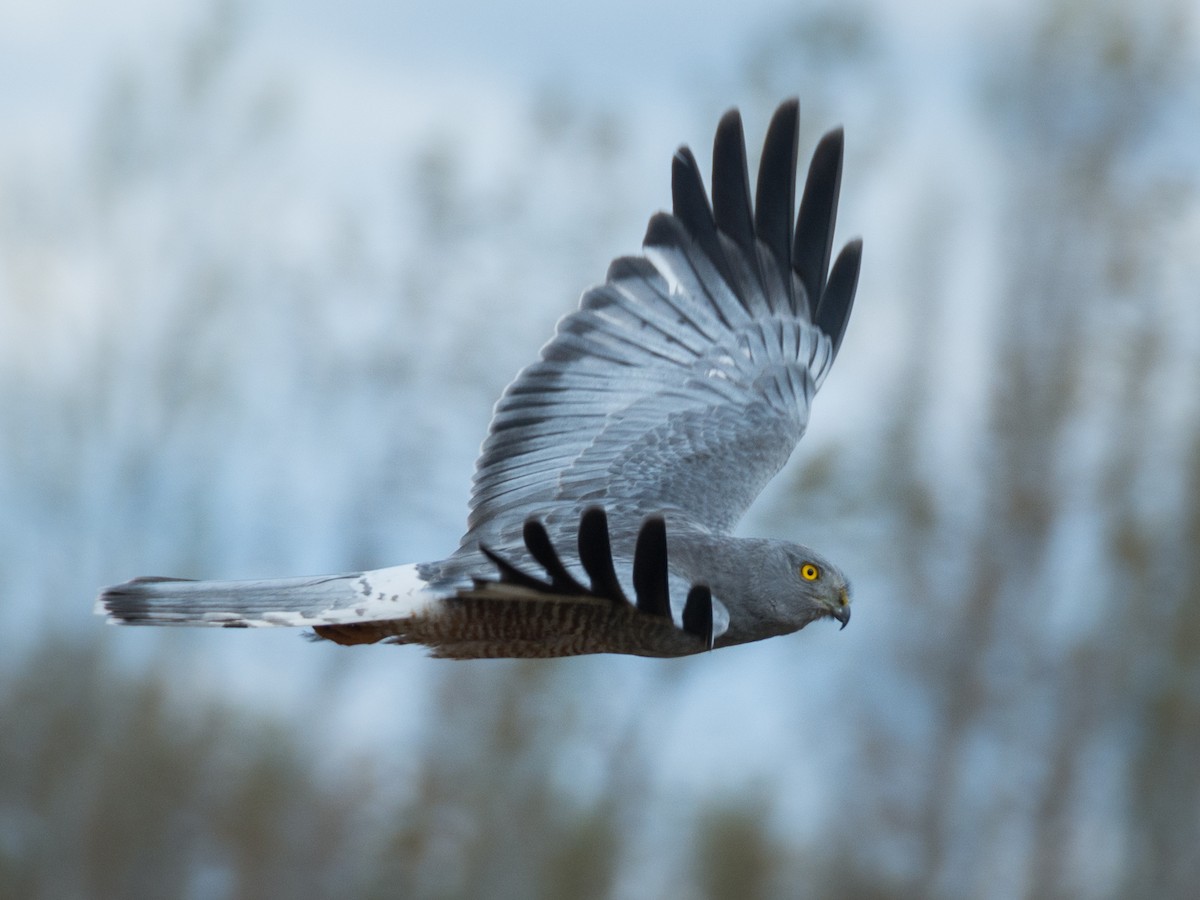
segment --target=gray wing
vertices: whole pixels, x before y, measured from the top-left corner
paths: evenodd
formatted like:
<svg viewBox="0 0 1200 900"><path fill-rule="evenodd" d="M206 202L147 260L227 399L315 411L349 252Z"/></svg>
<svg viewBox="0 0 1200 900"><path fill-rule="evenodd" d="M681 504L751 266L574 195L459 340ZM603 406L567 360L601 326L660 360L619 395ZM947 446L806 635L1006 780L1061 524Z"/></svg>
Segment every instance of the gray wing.
<svg viewBox="0 0 1200 900"><path fill-rule="evenodd" d="M794 230L792 225L798 138L798 103L792 99L777 110L765 140L753 209L741 119L735 109L722 117L714 143L712 206L692 152L682 147L672 161L673 214L658 213L649 223L642 257L615 260L604 283L584 294L579 310L562 319L538 362L522 371L499 400L476 470L468 528L458 554L473 553L481 542L495 548L520 547L525 519L538 516L554 534L568 534L584 508L601 503L629 535L644 516L662 513L708 531L728 531L788 457L805 430L812 398L835 357L853 302L861 255L861 241L849 242L829 271L842 161L842 131L827 133L815 151Z"/></svg>

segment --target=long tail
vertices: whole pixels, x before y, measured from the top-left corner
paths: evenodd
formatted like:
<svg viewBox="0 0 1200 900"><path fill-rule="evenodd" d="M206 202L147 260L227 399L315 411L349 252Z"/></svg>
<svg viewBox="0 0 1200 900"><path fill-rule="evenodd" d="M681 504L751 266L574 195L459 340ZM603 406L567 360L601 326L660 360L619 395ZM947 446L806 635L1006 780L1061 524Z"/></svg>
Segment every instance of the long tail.
<svg viewBox="0 0 1200 900"><path fill-rule="evenodd" d="M195 581L170 578L142 577L105 589L97 600L95 610L113 624L248 627L286 626L309 627L403 618L419 613L446 594L430 590L414 564L366 572L340 575L245 581Z"/></svg>

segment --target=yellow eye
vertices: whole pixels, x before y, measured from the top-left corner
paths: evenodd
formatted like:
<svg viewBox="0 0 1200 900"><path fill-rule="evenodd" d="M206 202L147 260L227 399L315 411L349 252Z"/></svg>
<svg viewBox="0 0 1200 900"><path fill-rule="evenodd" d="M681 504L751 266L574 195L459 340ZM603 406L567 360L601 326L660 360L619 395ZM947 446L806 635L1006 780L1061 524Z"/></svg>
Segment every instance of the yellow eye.
<svg viewBox="0 0 1200 900"><path fill-rule="evenodd" d="M799 570L802 578L807 581L814 581L818 579L820 575L820 571L817 566L810 563L805 563Z"/></svg>

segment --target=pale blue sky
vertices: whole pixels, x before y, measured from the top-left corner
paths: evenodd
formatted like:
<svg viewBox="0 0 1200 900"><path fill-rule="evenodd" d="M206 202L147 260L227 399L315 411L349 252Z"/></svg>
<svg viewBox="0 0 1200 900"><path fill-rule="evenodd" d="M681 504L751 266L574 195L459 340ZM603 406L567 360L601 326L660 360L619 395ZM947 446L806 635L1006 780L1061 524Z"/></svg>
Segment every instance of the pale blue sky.
<svg viewBox="0 0 1200 900"><path fill-rule="evenodd" d="M429 97L447 91L485 90L501 93L551 89L609 104L656 104L659 109L733 83L754 42L806 6L773 0L690 3L679 0L651 4L622 0L602 4L542 2L511 4L469 0L391 3L368 0L336 4L263 0L240 5L238 14L248 22L255 57L264 68L335 85L373 79L411 85L421 81ZM105 76L122 62L143 61L202 16L205 3L163 4L134 0L101 5L72 0L13 0L0 6L0 118L19 143L47 150L72 132ZM907 46L909 76L936 85L947 61L957 58L964 34L1017 14L1026 6L987 0L960 3L932 0L916 4L885 0L866 4L899 46ZM723 95L716 104L737 100Z"/></svg>

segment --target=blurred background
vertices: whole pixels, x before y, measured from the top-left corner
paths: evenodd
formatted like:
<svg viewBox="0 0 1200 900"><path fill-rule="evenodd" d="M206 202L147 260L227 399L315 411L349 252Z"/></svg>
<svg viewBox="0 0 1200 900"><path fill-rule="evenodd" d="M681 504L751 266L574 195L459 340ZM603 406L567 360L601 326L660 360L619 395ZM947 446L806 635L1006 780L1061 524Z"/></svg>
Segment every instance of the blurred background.
<svg viewBox="0 0 1200 900"><path fill-rule="evenodd" d="M1200 29L1190 0L978 0L609 4L235 0L81 2L18 0L0 7L0 769L0 897L27 898L479 897L524 898L1192 897L1200 880ZM442 557L463 531L471 468L494 399L614 256L636 252L648 215L669 205L670 154L687 141L705 165L718 115L741 106L754 159L773 106L794 93L802 98L802 156L825 129L843 123L848 138L839 235L867 240L857 311L802 448L742 525L745 532L803 540L836 559L855 581L855 621L683 661L601 658L532 663L431 661L417 648L310 645L292 633L110 629L90 613L97 588L140 574L230 578L334 572Z"/></svg>

